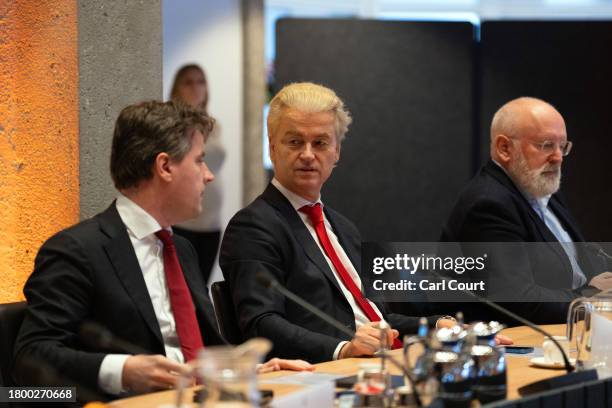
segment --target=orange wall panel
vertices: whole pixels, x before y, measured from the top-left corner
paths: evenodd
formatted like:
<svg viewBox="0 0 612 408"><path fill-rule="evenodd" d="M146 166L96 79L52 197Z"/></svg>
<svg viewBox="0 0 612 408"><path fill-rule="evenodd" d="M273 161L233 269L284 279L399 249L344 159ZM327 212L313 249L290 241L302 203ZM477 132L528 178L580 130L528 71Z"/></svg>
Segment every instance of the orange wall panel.
<svg viewBox="0 0 612 408"><path fill-rule="evenodd" d="M25 0L0 1L0 303L21 300L23 284L32 271L34 257L39 247L50 235L78 221L79 209L78 77L77 12L76 0L37 1Z"/></svg>

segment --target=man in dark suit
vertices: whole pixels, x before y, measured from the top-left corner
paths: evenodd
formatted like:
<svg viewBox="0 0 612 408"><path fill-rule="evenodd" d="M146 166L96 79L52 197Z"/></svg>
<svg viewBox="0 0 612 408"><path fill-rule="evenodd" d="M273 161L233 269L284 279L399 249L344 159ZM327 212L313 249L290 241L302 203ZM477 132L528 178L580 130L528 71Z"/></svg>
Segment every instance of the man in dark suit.
<svg viewBox="0 0 612 408"><path fill-rule="evenodd" d="M113 395L128 392L138 393L174 387L179 374L191 372L185 363L195 358L200 347L226 343L218 333L214 313L193 247L184 239L172 234L171 225L198 215L205 186L215 178L204 162L204 142L213 125L213 120L199 111L175 103L147 102L126 107L119 115L113 137L110 168L114 183L119 192L118 198L106 211L54 235L41 248L36 258L34 271L24 287L28 309L16 343L16 376L20 384L29 385L43 381L32 368L34 361L53 367L68 382ZM88 339L79 335L82 324L88 321L95 322L143 350L143 354L130 355L115 345L89 344Z"/></svg>
<svg viewBox="0 0 612 408"><path fill-rule="evenodd" d="M469 245L470 249L478 248L479 254L488 253L487 264L489 295L496 300L509 302L507 306L522 315L538 323L555 323L565 321L568 302L581 295L588 295L611 286L612 276L609 272L601 273L603 266L584 239L558 191L560 186L562 161L571 152L572 142L568 141L563 117L551 105L538 99L523 97L509 102L499 109L493 119L491 127L491 158L462 192L442 232L442 241L484 243L480 245ZM505 317L486 313L481 307L467 318L498 318L505 322Z"/></svg>
<svg viewBox="0 0 612 408"><path fill-rule="evenodd" d="M360 275L360 235L355 226L339 213L322 204L320 190L340 158L340 145L351 119L339 97L330 89L310 83L297 83L284 88L272 99L267 123L271 158L274 165L274 178L262 195L232 218L225 233L220 254L220 263L225 279L229 282L241 329L247 337L261 336L272 339L275 353L284 358L302 358L315 362L348 357L373 354L380 345L379 320L385 319L391 326L389 342L401 334L417 331L417 319L385 312L383 305L364 298ZM257 271L266 271L289 289L344 324L357 333L351 338L280 295L266 290L256 280ZM442 324L451 325L451 321L443 319Z"/></svg>

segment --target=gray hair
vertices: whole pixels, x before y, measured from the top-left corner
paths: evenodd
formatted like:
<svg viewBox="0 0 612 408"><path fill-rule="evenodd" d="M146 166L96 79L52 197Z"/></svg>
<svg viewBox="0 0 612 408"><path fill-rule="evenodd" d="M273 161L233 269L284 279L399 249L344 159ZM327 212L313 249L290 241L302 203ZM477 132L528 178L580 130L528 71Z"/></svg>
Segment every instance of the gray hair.
<svg viewBox="0 0 612 408"><path fill-rule="evenodd" d="M267 121L268 133L271 136L277 129L284 108L293 108L303 112L314 113L331 111L335 116L335 132L338 143L342 142L348 130L348 127L352 121L350 113L345 107L343 102L336 94L333 90L323 86L308 82L292 83L282 88L274 97L270 103L269 113Z"/></svg>

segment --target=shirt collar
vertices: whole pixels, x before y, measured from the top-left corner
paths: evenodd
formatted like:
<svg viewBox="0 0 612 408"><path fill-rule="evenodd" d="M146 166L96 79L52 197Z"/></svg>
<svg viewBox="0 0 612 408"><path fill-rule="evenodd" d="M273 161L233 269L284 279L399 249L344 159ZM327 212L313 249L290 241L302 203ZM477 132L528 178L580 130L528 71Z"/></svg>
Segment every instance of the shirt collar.
<svg viewBox="0 0 612 408"><path fill-rule="evenodd" d="M535 200L542 208L547 208L549 202L551 198L551 194L546 196L539 199Z"/></svg>
<svg viewBox="0 0 612 408"><path fill-rule="evenodd" d="M285 187L274 177L271 182L288 200L296 211L305 206L311 206L319 202L323 208L323 205L320 195L316 201L310 201L296 194Z"/></svg>
<svg viewBox="0 0 612 408"><path fill-rule="evenodd" d="M162 229L162 228L155 218L153 217L137 204L119 192L116 202L116 207L120 217L128 230L130 232L139 240L144 238Z"/></svg>

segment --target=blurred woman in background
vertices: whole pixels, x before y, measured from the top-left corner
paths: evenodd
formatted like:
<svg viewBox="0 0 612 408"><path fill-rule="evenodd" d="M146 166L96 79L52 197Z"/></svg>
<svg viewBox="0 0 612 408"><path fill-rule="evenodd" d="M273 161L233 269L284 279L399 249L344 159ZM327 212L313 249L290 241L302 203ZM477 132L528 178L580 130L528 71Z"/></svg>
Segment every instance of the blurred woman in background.
<svg viewBox="0 0 612 408"><path fill-rule="evenodd" d="M174 231L189 240L197 251L201 270L207 284L217 255L221 233L221 221L222 189L218 179L207 185L202 201L202 211L197 218L173 226ZM199 65L190 64L182 66L176 73L171 91L171 98L201 109L207 113L207 106L209 98L208 85L205 73ZM219 123L216 122L213 130L210 134L205 145L205 161L209 169L216 175L222 166L226 153L220 139Z"/></svg>

